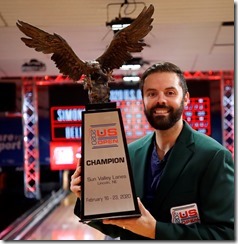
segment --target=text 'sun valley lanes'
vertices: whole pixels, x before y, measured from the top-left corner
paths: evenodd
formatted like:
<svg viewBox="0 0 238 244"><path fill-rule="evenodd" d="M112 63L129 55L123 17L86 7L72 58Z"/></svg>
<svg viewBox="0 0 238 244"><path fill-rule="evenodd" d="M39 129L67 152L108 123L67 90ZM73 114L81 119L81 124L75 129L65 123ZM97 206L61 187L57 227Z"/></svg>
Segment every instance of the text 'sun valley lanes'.
<svg viewBox="0 0 238 244"><path fill-rule="evenodd" d="M127 177L127 175L123 174L122 175L118 175L104 176L91 177L87 177L86 180L88 183L92 182L93 184L93 182L97 184L98 185L113 184L117 184L118 180L125 180Z"/></svg>

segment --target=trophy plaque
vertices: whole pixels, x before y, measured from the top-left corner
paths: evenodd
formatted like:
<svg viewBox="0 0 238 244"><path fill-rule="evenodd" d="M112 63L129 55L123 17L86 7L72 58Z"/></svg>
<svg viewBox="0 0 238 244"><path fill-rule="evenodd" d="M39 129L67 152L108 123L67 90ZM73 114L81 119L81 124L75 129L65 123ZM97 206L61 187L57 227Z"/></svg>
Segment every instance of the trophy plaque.
<svg viewBox="0 0 238 244"><path fill-rule="evenodd" d="M102 104L90 104L86 106L86 111L83 111L82 123L82 152L81 165L82 169L81 182L81 213L81 221L86 221L94 219L130 217L140 216L137 199L135 194L134 183L131 170L124 128L120 109L116 108L116 103L106 103Z"/></svg>

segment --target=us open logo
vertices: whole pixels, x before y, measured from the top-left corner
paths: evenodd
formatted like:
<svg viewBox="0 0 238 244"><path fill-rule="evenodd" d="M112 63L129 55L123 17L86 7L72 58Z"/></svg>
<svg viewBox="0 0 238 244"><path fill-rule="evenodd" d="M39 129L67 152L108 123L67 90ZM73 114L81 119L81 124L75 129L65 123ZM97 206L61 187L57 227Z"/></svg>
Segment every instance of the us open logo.
<svg viewBox="0 0 238 244"><path fill-rule="evenodd" d="M116 126L116 123L111 123L109 124L103 124L91 125L89 131L89 135L92 147L92 149L104 148L117 147L118 147L118 134Z"/></svg>
<svg viewBox="0 0 238 244"><path fill-rule="evenodd" d="M172 223L179 224L183 224L188 225L194 223L200 223L200 219L198 210L196 202L192 204L190 204L171 208Z"/></svg>

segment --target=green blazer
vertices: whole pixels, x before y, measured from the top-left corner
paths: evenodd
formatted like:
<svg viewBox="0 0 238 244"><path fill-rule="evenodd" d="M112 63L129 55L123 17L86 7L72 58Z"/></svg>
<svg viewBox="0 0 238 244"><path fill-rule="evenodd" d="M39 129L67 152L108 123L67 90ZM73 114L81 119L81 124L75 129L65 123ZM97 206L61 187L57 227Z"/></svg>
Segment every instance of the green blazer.
<svg viewBox="0 0 238 244"><path fill-rule="evenodd" d="M194 130L184 121L184 126L171 152L164 169L156 194L156 198L153 204L155 210L153 215L157 221L156 228L156 235L155 239L162 240L234 240L234 164L231 153L215 140L201 133ZM150 162L151 149L154 141L154 132L128 145L128 147L135 186L137 196L143 201L144 193L145 171L146 164ZM195 203L199 212L200 222L189 224L190 225L172 223L171 208L187 205ZM146 239L127 230L111 225L103 225L101 221L92 221L88 224L114 238L120 236L121 240L136 239ZM79 199L75 207L75 214L79 216Z"/></svg>

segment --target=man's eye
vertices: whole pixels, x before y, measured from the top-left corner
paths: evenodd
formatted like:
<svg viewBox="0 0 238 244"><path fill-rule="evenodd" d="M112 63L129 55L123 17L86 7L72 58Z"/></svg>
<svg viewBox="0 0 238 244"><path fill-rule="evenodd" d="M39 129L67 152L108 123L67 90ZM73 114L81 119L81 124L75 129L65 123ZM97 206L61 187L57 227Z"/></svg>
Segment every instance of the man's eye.
<svg viewBox="0 0 238 244"><path fill-rule="evenodd" d="M153 92L151 92L146 95L149 97L154 97L155 95L155 93Z"/></svg>
<svg viewBox="0 0 238 244"><path fill-rule="evenodd" d="M173 91L167 91L167 95L170 96L175 95L175 92Z"/></svg>

